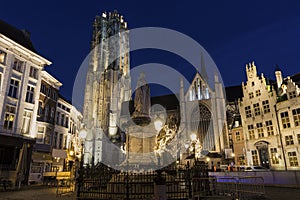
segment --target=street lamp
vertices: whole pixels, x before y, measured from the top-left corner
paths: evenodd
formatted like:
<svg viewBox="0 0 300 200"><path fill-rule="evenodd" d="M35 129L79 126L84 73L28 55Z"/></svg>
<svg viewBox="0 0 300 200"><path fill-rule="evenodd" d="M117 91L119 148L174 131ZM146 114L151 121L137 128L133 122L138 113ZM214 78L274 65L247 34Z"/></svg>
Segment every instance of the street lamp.
<svg viewBox="0 0 300 200"><path fill-rule="evenodd" d="M78 184L77 193L77 197L80 197L80 193L81 187L83 180L83 167L84 151L84 141L87 135L87 130L84 128L82 128L79 132L79 136L81 143L81 155L80 166L79 173Z"/></svg>

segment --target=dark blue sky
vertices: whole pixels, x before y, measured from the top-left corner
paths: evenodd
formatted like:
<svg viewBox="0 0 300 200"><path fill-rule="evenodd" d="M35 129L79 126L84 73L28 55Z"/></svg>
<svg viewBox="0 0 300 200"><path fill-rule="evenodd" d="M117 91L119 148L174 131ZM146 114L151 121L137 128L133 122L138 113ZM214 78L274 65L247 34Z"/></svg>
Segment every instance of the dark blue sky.
<svg viewBox="0 0 300 200"><path fill-rule="evenodd" d="M142 1L138 0L105 0L73 1L69 0L35 1L29 0L25 1L1 1L0 13L1 19L20 29L28 29L31 33L31 38L37 51L43 56L54 63L45 69L64 84L60 91L66 98L71 99L73 83L78 68L85 57L89 53L92 30L92 25L95 15L100 14L104 11L118 10L125 18L130 28L153 26L173 29L188 35L200 43L208 52L219 68L226 86L241 84L245 79L245 63L255 60L259 73L264 72L265 76L273 78L276 63L280 66L285 76L300 72L300 1L243 1L233 0L229 1L215 0L208 1L196 0L191 1L163 0ZM186 62L177 58L164 56L164 53L157 52L137 51L131 57L131 67L148 62L156 62L179 67L188 65Z"/></svg>

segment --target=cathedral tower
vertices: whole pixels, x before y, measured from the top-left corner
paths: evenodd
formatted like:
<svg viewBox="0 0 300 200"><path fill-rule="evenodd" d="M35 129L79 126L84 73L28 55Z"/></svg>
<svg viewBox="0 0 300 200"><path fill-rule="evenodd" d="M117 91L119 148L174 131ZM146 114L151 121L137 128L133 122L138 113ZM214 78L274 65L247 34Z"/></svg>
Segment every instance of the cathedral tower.
<svg viewBox="0 0 300 200"><path fill-rule="evenodd" d="M97 163L103 160L104 150L106 145L103 138L107 138L112 142L118 144L120 138L118 126L119 115L122 103L131 99L131 82L130 75L129 52L129 42L127 24L121 15L119 15L115 10L114 12L104 13L100 16L96 16L93 26L93 32L91 44L91 50L89 63L89 67L86 78L86 83L83 115L84 113L84 122L88 132L85 144L85 163Z"/></svg>

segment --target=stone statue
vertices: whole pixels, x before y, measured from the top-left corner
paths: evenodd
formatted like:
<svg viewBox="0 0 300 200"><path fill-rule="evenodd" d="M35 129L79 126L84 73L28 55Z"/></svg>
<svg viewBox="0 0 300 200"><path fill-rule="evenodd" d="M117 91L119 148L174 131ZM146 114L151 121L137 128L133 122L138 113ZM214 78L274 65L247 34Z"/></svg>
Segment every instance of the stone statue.
<svg viewBox="0 0 300 200"><path fill-rule="evenodd" d="M143 73L141 73L137 83L136 92L135 90L134 107L135 109L133 114L133 118L138 119L136 118L141 119L143 118L147 123L150 118L150 105L151 107L150 98L150 88L145 79L145 74Z"/></svg>

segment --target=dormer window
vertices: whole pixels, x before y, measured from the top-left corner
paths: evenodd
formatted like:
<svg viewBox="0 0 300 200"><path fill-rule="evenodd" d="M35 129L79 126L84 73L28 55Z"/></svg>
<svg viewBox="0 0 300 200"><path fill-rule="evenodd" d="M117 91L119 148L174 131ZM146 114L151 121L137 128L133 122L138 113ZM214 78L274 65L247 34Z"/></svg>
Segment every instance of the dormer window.
<svg viewBox="0 0 300 200"><path fill-rule="evenodd" d="M296 91L292 91L294 92L289 92L289 99L295 98L297 95L296 96Z"/></svg>

